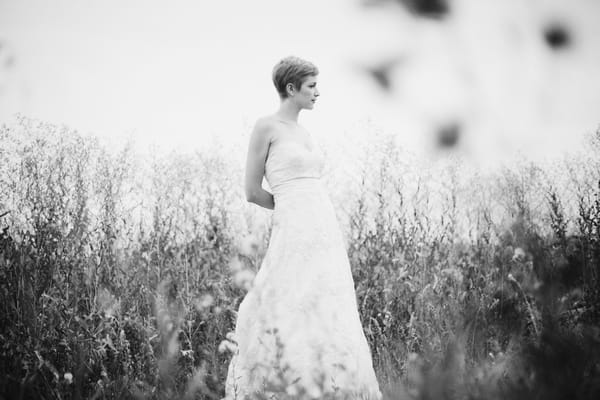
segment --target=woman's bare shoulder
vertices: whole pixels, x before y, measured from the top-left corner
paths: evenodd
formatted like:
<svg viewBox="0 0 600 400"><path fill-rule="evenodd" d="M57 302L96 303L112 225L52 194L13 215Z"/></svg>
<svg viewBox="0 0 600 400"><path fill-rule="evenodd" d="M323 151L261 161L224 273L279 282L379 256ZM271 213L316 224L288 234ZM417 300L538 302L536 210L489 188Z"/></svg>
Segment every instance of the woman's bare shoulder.
<svg viewBox="0 0 600 400"><path fill-rule="evenodd" d="M262 137L267 138L271 141L271 140L275 139L278 130L278 126L279 122L273 115L269 115L258 118L254 127L254 134L258 135Z"/></svg>

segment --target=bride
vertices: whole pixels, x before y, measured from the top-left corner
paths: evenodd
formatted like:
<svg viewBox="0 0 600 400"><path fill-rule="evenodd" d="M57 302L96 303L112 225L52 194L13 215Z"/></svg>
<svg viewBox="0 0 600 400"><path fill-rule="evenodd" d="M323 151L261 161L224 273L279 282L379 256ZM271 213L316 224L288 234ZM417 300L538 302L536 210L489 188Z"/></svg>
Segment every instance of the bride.
<svg viewBox="0 0 600 400"><path fill-rule="evenodd" d="M248 201L273 210L273 224L268 249L252 285L239 307L234 337L237 345L228 369L225 399L272 398L308 398L381 399L381 394L374 372L370 352L358 314L354 285L344 242L332 204L320 178L324 163L323 155L306 130L298 122L299 112L304 109L312 109L319 95L317 84L318 69L311 63L296 57L286 57L273 68L273 81L281 99L278 111L257 121L250 138L246 165L245 190ZM262 189L263 175L267 179L272 193Z"/></svg>

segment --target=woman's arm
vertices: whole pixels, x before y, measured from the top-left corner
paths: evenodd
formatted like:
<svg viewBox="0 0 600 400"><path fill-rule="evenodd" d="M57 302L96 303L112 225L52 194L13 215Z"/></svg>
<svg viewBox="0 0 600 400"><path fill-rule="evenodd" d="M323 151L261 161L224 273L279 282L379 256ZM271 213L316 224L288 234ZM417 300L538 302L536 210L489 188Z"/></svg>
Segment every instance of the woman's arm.
<svg viewBox="0 0 600 400"><path fill-rule="evenodd" d="M271 139L272 131L272 125L267 121L261 118L256 124L251 135L248 150L245 177L245 192L247 201L269 209L274 209L274 202L273 195L262 188L262 181L265 171L265 164Z"/></svg>

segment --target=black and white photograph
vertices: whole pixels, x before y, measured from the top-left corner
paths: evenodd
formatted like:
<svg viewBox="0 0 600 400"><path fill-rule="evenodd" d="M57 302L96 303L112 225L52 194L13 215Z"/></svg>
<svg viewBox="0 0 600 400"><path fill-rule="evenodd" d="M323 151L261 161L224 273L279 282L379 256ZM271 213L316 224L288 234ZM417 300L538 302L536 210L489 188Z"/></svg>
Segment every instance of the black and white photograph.
<svg viewBox="0 0 600 400"><path fill-rule="evenodd" d="M335 400L583 400L600 398L600 0L561 0L0 0L0 400Z"/></svg>

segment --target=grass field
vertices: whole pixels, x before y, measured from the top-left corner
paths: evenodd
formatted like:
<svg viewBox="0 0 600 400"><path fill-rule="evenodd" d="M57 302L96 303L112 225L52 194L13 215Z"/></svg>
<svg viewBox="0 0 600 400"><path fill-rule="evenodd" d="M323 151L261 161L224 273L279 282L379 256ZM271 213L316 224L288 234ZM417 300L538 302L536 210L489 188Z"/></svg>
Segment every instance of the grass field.
<svg viewBox="0 0 600 400"><path fill-rule="evenodd" d="M216 399L222 397L230 352L226 334L234 329L235 312L264 254L269 236L269 213L244 202L240 164L221 150L143 158L127 147L116 153L109 152L96 140L80 135L74 130L20 117L0 131L0 399ZM385 399L600 399L600 134L588 136L585 151L541 165L524 160L489 174L470 170L458 159L425 167L412 163L383 136L377 136L372 155L345 184L328 179L346 237L361 317Z"/></svg>

